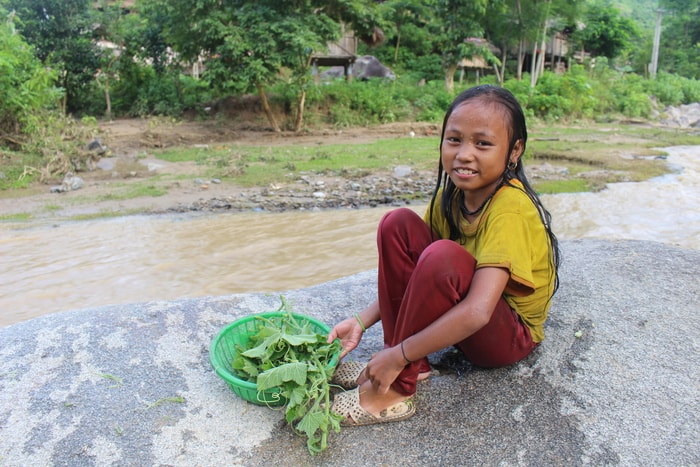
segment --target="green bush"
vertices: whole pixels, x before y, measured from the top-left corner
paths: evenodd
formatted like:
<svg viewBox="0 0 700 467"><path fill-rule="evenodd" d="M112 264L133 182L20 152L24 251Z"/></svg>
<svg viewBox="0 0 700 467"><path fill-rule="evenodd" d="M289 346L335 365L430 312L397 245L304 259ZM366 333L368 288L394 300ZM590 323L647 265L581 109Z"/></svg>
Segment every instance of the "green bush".
<svg viewBox="0 0 700 467"><path fill-rule="evenodd" d="M661 72L659 72L655 80L649 80L647 83L646 91L657 98L659 104L666 106L675 106L683 104L688 104L696 102L700 102L700 80L685 78L677 75Z"/></svg>
<svg viewBox="0 0 700 467"><path fill-rule="evenodd" d="M620 77L622 78L610 84L611 94L613 101L609 109L606 109L606 113L614 113L616 112L628 117L641 117L645 118L650 115L652 108L652 101L649 95L645 90L645 81L643 77L635 74L627 74Z"/></svg>
<svg viewBox="0 0 700 467"><path fill-rule="evenodd" d="M700 102L700 80L694 79L687 79L682 83L684 98L684 103L687 104L698 102Z"/></svg>
<svg viewBox="0 0 700 467"><path fill-rule="evenodd" d="M0 7L0 130L11 135L32 134L42 123L40 113L46 109L53 108L63 92L54 86L56 75L42 66L41 62L34 56L32 48L23 40L21 35L15 33L14 24L5 20L7 13ZM0 139L0 145L4 142Z"/></svg>
<svg viewBox="0 0 700 467"><path fill-rule="evenodd" d="M123 74L120 79L113 82L111 93L112 111L115 115L123 115L135 117L141 117L150 115L169 116L178 116L187 110L201 107L206 102L211 100L213 91L210 90L209 83L175 71L170 73L158 74L150 67L135 64L123 70ZM104 110L104 99L102 99L102 107Z"/></svg>
<svg viewBox="0 0 700 467"><path fill-rule="evenodd" d="M325 123L341 127L356 125L367 125L389 123L402 120L412 120L415 116L413 99L417 99L421 95L410 87L392 81L377 79L362 81L357 80L349 82L339 79L315 86L311 86L307 92L307 97L305 110L306 114L312 113L323 114ZM281 105L286 109L295 109L297 96L286 86L278 85L273 88L273 92L277 92L277 102L281 97Z"/></svg>
<svg viewBox="0 0 700 467"><path fill-rule="evenodd" d="M654 80L645 81L642 88L644 92L656 98L659 104L666 106L676 106L686 103L683 88L683 82L688 80L675 75L671 75L667 73L659 72Z"/></svg>

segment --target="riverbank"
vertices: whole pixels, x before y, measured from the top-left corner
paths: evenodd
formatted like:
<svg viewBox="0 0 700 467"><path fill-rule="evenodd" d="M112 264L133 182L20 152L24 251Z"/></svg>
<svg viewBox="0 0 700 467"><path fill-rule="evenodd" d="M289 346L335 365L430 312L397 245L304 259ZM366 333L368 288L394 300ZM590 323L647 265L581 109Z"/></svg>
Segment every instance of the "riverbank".
<svg viewBox="0 0 700 467"><path fill-rule="evenodd" d="M190 122L133 119L101 123L100 131L107 149L94 171L74 173L80 180L80 189L52 189L52 185L60 185L62 180L54 180L49 185L36 183L27 188L0 192L0 220L76 220L137 214L260 211L270 212L405 205L427 202L435 186L439 125L426 123L397 123L367 128L318 129L300 133L275 133L238 128L216 121ZM591 124L580 129L532 126L530 147L547 140L553 148L537 151L525 162L529 177L534 183L550 182L551 189L569 191L589 186L601 188L611 182L638 181L663 172L663 152L649 149L649 136L663 142L680 138L672 127L639 123L623 126ZM351 159L345 170L317 170L255 186L246 186L236 183L235 178L211 175L225 170L212 170L212 165L231 163L217 158L204 159L205 155L253 146L267 146L273 154L271 162L285 159L274 155L290 145L308 148L310 154L328 144L358 145L389 138L404 138L427 143L426 156L431 162L423 165L402 164L400 152L396 154L394 163L385 167L353 170ZM172 148L188 148L203 155L175 161L164 160L160 154ZM690 132L681 133L687 140Z"/></svg>
<svg viewBox="0 0 700 467"><path fill-rule="evenodd" d="M404 123L338 130L323 129L301 133L274 133L261 131L239 130L212 122L153 123L146 120L121 120L102 124L101 129L108 152L98 161L96 170L73 174L82 180L80 189L52 193L49 185L36 183L26 189L0 192L0 220L21 220L38 219L75 220L137 214L264 211L275 212L294 210L373 207L384 205L401 204L402 200L411 199L419 202L427 200L434 186L435 171L418 171L400 167L389 167L351 177L330 173L304 174L292 182L249 187L207 176L207 167L192 161L171 162L158 158L157 153L164 148L189 147L203 150L220 145L259 145L280 146L291 144L313 147L331 143L359 144L384 139L402 137L439 138L437 125L422 123Z"/></svg>

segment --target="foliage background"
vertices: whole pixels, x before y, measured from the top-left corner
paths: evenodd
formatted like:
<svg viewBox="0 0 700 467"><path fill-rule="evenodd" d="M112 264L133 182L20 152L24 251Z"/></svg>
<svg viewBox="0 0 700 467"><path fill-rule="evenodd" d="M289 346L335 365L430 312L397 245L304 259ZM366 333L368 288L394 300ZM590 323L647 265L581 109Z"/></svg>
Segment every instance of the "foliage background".
<svg viewBox="0 0 700 467"><path fill-rule="evenodd" d="M0 0L0 170L15 176L19 165L24 167L21 176L50 178L77 167L75 161L87 137L94 134L95 119L160 115L181 118L222 118L222 109L244 105L266 116L271 130L296 130L319 125L342 127L404 121L439 122L455 93L478 82L503 85L518 97L529 117L546 121L607 120L623 118L651 118L666 106L700 102L700 0L386 0L380 3L368 0L229 0L139 0L127 3L117 0ZM340 37L341 23L350 24L361 40L359 53L376 56L396 73L396 80L332 81L316 84L312 78L310 56L328 41ZM567 73L540 72L537 53L528 57L523 44L537 44L561 30L570 34L571 48ZM654 30L660 10L663 28L656 79L649 75ZM460 73L455 65L459 59L479 55L493 66L487 71ZM468 37L483 37L498 47L499 51L479 46ZM83 133L76 131L75 118L91 123ZM574 60L573 53L593 52L583 60Z"/></svg>

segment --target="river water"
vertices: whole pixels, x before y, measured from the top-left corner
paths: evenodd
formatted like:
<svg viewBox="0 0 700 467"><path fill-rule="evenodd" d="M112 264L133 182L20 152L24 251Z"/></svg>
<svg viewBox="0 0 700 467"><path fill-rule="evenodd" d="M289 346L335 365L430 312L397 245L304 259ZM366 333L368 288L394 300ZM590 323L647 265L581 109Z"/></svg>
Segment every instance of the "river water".
<svg viewBox="0 0 700 467"><path fill-rule="evenodd" d="M112 304L248 292L276 292L305 287L376 268L375 228L382 215L391 208L364 209L313 212L209 214L203 215L131 216L113 219L54 223L34 222L0 224L0 327L52 312ZM543 201L552 214L554 229L560 239L596 238L649 240L700 250L700 147L667 148L669 162L679 173L639 183L617 183L598 193L545 195ZM426 206L412 206L421 215Z"/></svg>

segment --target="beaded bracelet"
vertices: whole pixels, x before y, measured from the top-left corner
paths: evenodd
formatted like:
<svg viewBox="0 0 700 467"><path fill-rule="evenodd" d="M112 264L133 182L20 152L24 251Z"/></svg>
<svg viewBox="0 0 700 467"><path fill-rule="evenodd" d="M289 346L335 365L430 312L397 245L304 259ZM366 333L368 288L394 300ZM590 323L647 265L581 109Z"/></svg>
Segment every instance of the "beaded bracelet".
<svg viewBox="0 0 700 467"><path fill-rule="evenodd" d="M359 315L360 314L355 314L354 316L361 328L363 333L367 330Z"/></svg>
<svg viewBox="0 0 700 467"><path fill-rule="evenodd" d="M400 345L403 357L407 363L408 364L412 363L412 361L407 358L404 348L404 341L401 341Z"/></svg>

